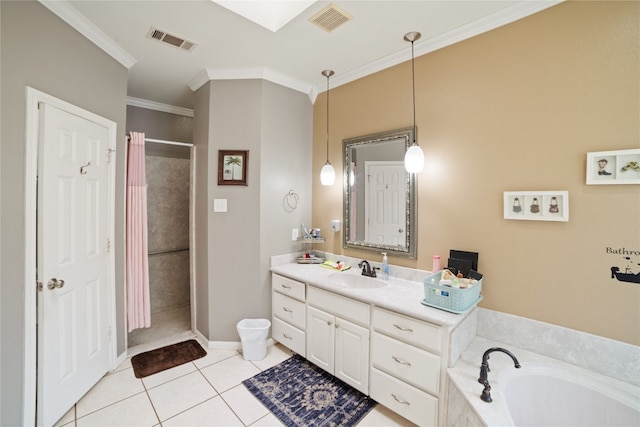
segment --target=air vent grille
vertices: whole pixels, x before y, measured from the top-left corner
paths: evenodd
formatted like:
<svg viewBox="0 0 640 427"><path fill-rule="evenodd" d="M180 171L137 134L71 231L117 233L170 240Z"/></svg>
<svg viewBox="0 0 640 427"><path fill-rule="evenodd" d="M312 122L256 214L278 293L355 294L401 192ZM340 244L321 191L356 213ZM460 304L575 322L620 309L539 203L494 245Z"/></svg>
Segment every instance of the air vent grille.
<svg viewBox="0 0 640 427"><path fill-rule="evenodd" d="M164 43L180 49L184 51L190 52L198 45L194 42L192 42L153 27L152 26L147 34L147 38L153 39Z"/></svg>
<svg viewBox="0 0 640 427"><path fill-rule="evenodd" d="M333 4L331 4L321 10L309 19L310 21L326 31L329 32L340 26L353 18L352 16L343 10Z"/></svg>

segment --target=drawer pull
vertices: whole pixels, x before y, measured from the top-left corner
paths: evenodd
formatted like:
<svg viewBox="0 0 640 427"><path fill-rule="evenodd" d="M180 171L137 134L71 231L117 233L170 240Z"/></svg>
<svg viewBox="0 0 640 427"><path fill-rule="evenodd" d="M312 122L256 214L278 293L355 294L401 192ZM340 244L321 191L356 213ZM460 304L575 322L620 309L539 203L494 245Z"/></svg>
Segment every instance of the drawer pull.
<svg viewBox="0 0 640 427"><path fill-rule="evenodd" d="M399 357L393 356L392 357L392 358L396 363L408 366L411 366L411 363L398 358Z"/></svg>
<svg viewBox="0 0 640 427"><path fill-rule="evenodd" d="M285 312L292 313L292 310L290 308L286 307L283 306L283 309Z"/></svg>
<svg viewBox="0 0 640 427"><path fill-rule="evenodd" d="M396 395L392 393L391 395L396 401L397 402L401 404L410 406L410 402L409 402L397 397Z"/></svg>
<svg viewBox="0 0 640 427"><path fill-rule="evenodd" d="M399 330L405 332L413 332L413 329L409 327L405 326L397 325L399 324L394 324L393 326Z"/></svg>
<svg viewBox="0 0 640 427"><path fill-rule="evenodd" d="M293 338L285 333L283 333L283 337L286 339L292 340L291 339Z"/></svg>
<svg viewBox="0 0 640 427"><path fill-rule="evenodd" d="M287 289L291 289L291 286L285 284L281 284L281 287Z"/></svg>
<svg viewBox="0 0 640 427"><path fill-rule="evenodd" d="M327 321L327 325L331 325L332 323L332 321ZM337 325L336 326L337 328Z"/></svg>

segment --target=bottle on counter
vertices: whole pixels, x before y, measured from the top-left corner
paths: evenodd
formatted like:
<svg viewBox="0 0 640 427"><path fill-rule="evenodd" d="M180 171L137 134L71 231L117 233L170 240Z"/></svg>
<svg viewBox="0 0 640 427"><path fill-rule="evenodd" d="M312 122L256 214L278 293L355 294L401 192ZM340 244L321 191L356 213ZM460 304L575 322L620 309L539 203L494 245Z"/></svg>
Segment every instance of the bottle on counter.
<svg viewBox="0 0 640 427"><path fill-rule="evenodd" d="M384 280L388 280L389 278L389 265L387 255L387 253L382 253L383 257L382 262L382 279Z"/></svg>
<svg viewBox="0 0 640 427"><path fill-rule="evenodd" d="M440 261L440 256L438 255L434 255L433 257L432 268L432 272L435 273L441 270Z"/></svg>

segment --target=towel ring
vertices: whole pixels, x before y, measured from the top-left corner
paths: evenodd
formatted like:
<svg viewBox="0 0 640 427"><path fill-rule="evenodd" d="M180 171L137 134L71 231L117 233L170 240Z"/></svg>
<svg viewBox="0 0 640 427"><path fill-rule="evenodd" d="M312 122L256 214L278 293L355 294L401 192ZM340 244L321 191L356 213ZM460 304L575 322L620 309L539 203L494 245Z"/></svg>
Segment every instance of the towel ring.
<svg viewBox="0 0 640 427"><path fill-rule="evenodd" d="M295 210L297 207L299 200L299 196L292 190L290 190L286 196L285 199L286 203L290 209Z"/></svg>

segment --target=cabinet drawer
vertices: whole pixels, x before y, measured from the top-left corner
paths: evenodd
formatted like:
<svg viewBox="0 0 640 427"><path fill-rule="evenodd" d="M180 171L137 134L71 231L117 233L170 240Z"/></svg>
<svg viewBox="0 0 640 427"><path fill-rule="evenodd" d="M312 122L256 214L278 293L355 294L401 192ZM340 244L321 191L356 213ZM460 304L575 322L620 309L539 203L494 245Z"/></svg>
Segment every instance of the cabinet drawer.
<svg viewBox="0 0 640 427"><path fill-rule="evenodd" d="M306 329L306 319L305 304L302 302L276 292L272 292L272 311L273 315L301 329Z"/></svg>
<svg viewBox="0 0 640 427"><path fill-rule="evenodd" d="M346 319L367 326L370 324L370 308L368 304L360 302L328 292L310 286L308 290L308 302L309 304Z"/></svg>
<svg viewBox="0 0 640 427"><path fill-rule="evenodd" d="M370 396L376 401L416 424L422 426L437 426L438 399L372 367L370 379Z"/></svg>
<svg viewBox="0 0 640 427"><path fill-rule="evenodd" d="M272 323L272 338L284 345L296 353L306 358L305 347L305 332L300 330L289 324L279 319L274 317Z"/></svg>
<svg viewBox="0 0 640 427"><path fill-rule="evenodd" d="M276 274L272 274L272 289L282 294L287 295L300 301L305 301L305 284Z"/></svg>
<svg viewBox="0 0 640 427"><path fill-rule="evenodd" d="M397 339L440 354L441 350L441 328L437 326L378 308L373 308L372 323L375 329Z"/></svg>
<svg viewBox="0 0 640 427"><path fill-rule="evenodd" d="M372 338L371 360L373 365L390 374L421 389L436 395L439 393L440 371L440 357L426 351L388 337L374 332Z"/></svg>

